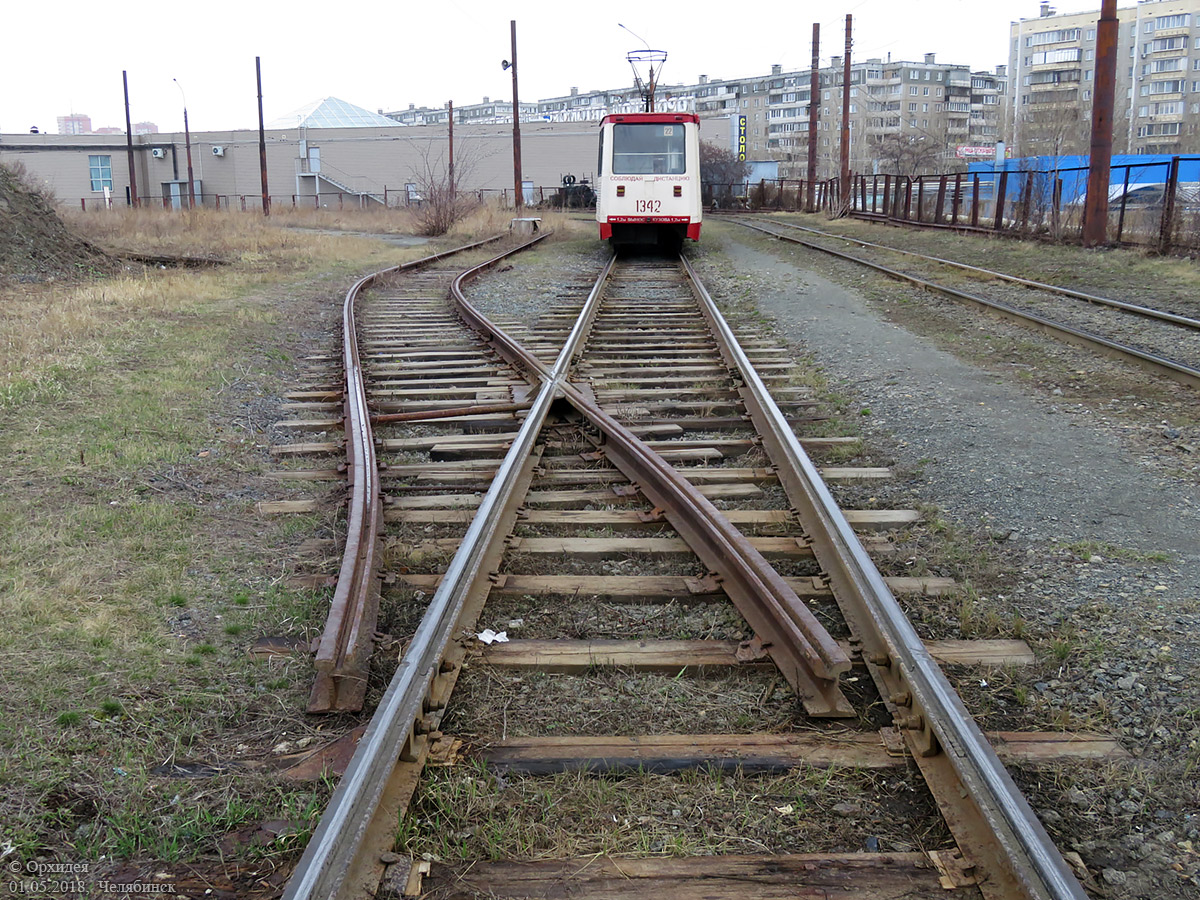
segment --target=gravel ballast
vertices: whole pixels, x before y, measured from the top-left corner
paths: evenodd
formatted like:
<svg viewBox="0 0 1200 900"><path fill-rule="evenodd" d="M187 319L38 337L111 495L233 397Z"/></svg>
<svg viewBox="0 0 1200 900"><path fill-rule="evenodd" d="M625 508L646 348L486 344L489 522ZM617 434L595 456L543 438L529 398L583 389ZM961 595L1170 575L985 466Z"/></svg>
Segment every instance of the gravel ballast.
<svg viewBox="0 0 1200 900"><path fill-rule="evenodd" d="M887 505L924 504L990 558L986 576L955 601L976 612L912 606L910 613L925 635L974 637L1022 636L1034 647L1039 664L1020 671L952 673L969 707L986 729L1100 731L1117 737L1131 759L1113 764L1067 764L1024 769L1013 773L1061 847L1079 852L1092 876L1087 889L1102 897L1200 897L1200 526L1200 467L1188 428L1175 415L1200 399L1176 386L1151 388L1152 377L965 309L812 252L788 249L724 222L706 224L705 242L689 251L717 301L753 302L797 356L815 360L859 420L873 463L892 465L900 477L877 493ZM561 270L561 284L584 282L603 255L575 244L552 246L515 270L474 284L469 293L490 314L533 322L564 296L546 288L550 273ZM919 334L898 324L897 303L916 307L939 323ZM1011 365L984 365L969 349L986 338ZM1040 356L1033 378L1023 360L1032 346ZM1147 398L1127 384L1147 381ZM1088 391L1074 391L1075 379L1088 382Z"/></svg>

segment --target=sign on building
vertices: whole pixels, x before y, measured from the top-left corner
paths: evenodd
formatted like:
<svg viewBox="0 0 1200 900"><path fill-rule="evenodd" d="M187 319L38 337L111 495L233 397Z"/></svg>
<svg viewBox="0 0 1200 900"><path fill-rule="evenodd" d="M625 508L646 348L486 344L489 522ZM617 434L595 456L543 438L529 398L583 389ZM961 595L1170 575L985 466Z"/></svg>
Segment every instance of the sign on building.
<svg viewBox="0 0 1200 900"><path fill-rule="evenodd" d="M731 127L731 144L739 161L746 161L747 134L747 118L743 115L736 115L731 117L730 123Z"/></svg>

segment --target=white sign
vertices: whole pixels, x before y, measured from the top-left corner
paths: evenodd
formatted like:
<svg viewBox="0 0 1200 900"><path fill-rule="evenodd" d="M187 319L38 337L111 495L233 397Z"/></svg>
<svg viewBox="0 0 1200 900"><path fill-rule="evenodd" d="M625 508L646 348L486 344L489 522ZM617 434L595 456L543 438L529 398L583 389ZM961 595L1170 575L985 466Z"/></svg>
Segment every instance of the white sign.
<svg viewBox="0 0 1200 900"><path fill-rule="evenodd" d="M964 146L956 147L956 157L961 159L974 158L994 158L996 151L995 146Z"/></svg>

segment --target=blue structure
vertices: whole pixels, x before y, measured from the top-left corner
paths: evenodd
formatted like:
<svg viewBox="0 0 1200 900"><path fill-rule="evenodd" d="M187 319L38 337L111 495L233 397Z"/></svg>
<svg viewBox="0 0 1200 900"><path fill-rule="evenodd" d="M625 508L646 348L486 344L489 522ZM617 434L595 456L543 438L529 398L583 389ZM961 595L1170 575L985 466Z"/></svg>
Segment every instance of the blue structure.
<svg viewBox="0 0 1200 900"><path fill-rule="evenodd" d="M1033 197L1047 203L1053 195L1055 179L1062 179L1062 205L1082 204L1086 195L1089 161L1089 156L1043 156L1007 159L999 167L992 161L978 161L969 163L968 175L980 175L982 193L989 197L993 179L1002 171L1009 172L1005 195L1010 202L1024 194L1026 177L1033 177ZM1166 184L1172 155L1113 155L1110 176L1110 200L1118 199L1128 190L1130 194L1138 187L1162 188ZM1178 182L1194 185L1200 183L1200 156L1180 156Z"/></svg>

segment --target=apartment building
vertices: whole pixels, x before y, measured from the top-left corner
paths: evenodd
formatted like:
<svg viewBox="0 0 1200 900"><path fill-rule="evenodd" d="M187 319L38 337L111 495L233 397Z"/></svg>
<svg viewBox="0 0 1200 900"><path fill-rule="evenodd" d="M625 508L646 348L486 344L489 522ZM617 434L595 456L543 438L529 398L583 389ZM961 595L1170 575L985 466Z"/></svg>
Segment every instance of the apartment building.
<svg viewBox="0 0 1200 900"><path fill-rule="evenodd" d="M1200 151L1200 26L1200 0L1141 0L1135 6L1118 10L1119 29L1114 121L1114 153L1175 154ZM1010 124L1013 144L1020 156L1088 153L1099 11L1057 16L1049 3L1042 3L1039 17L1013 22L1010 32L1009 86Z"/></svg>
<svg viewBox="0 0 1200 900"><path fill-rule="evenodd" d="M994 144L1003 127L1004 72L971 74L966 66L938 63L934 54L926 54L922 62L893 61L875 58L851 64L849 98L851 167L856 171L892 170L931 171L951 165L959 147L970 144ZM798 177L807 167L811 69L787 74L772 82L768 107L769 125L768 151L789 177ZM840 56L818 72L818 174L823 178L836 174L840 164L840 136L842 119L844 67Z"/></svg>

